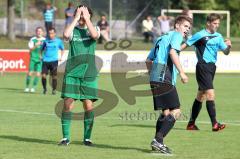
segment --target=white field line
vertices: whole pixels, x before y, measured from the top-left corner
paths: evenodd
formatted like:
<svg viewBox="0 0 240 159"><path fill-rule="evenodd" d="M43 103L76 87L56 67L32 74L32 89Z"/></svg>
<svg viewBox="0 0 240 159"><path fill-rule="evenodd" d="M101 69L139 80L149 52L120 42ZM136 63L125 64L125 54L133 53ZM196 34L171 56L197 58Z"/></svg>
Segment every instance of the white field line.
<svg viewBox="0 0 240 159"><path fill-rule="evenodd" d="M34 112L24 111L14 110L4 109L0 109L0 112L15 113L23 114L38 115L54 116L56 116L56 114L52 113L46 113ZM229 125L240 126L240 121L232 121L228 120L230 121L222 121L226 124ZM111 120L124 120L120 118L113 118L98 116L100 117L96 117L100 119ZM198 123L203 124L210 124L210 122L208 121L198 121ZM179 120L176 122L181 123L186 123L189 121L185 120ZM148 121L152 122L154 120L145 120L143 121ZM137 120L125 120L128 121L139 121ZM140 121L142 121L141 119Z"/></svg>
<svg viewBox="0 0 240 159"><path fill-rule="evenodd" d="M147 155L151 154L150 155L156 156L167 157L174 157L172 156L176 157L176 155L172 154L164 154L160 152L151 152Z"/></svg>
<svg viewBox="0 0 240 159"><path fill-rule="evenodd" d="M0 109L0 112L16 113L28 114L37 115L43 115L54 116L55 114L46 113L32 112L25 111L11 110L5 109L7 110L3 109Z"/></svg>

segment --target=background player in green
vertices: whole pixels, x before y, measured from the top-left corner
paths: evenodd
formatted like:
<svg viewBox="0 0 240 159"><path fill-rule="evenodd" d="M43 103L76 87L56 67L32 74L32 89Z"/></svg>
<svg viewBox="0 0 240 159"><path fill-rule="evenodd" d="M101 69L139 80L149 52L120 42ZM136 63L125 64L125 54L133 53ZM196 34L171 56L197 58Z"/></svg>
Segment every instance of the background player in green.
<svg viewBox="0 0 240 159"><path fill-rule="evenodd" d="M73 102L76 100L80 100L83 102L84 114L84 136L83 143L88 146L93 145L90 139L94 120L93 103L95 101L98 99L97 94L97 71L95 63L95 56L96 40L100 37L100 32L98 27L94 27L91 21L92 12L90 8L80 5L75 12L75 16L73 21L64 31L64 38L69 40L69 52L63 82L62 94L62 98L64 98L64 106L61 120L62 124L62 128L63 138L58 145L68 145L70 142L70 127L71 119L72 115L71 110L73 107Z"/></svg>
<svg viewBox="0 0 240 159"><path fill-rule="evenodd" d="M37 27L35 31L36 35L37 36L32 37L29 42L28 45L28 46L30 50L30 57L29 72L27 73L26 82L26 87L24 91L27 92L35 92L35 88L38 82L41 75L42 65L41 58L40 60L41 44L42 46L43 42L45 39L43 36L44 32L42 27ZM31 89L29 88L31 80L31 76L32 78L34 71L36 74L36 75L33 81L33 85Z"/></svg>
<svg viewBox="0 0 240 159"><path fill-rule="evenodd" d="M224 40L221 34L217 32L218 26L219 28L221 16L218 14L213 13L207 16L206 24L206 28L196 33L189 39L188 39L186 43L182 45L182 49L187 48L185 47L194 45L198 61L196 67L196 78L198 85L198 90L197 95L193 103L191 117L187 126L187 130L200 130L195 124L198 115L202 107L202 102L206 99L206 106L212 125L212 131L217 131L221 130L225 128L225 124L220 124L216 119L215 98L215 94L213 84L214 77L216 69L216 65L215 64L217 60L217 55L219 50L222 50L225 55L229 54L231 46L231 41L228 39Z"/></svg>

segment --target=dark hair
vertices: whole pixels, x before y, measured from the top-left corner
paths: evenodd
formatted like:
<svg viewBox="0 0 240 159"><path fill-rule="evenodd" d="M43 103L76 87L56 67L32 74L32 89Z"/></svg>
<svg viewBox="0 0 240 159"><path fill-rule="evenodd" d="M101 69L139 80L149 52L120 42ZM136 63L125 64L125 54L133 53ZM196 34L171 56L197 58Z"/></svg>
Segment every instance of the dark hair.
<svg viewBox="0 0 240 159"><path fill-rule="evenodd" d="M54 27L50 27L52 28L49 28L48 32L53 30L56 34L56 29Z"/></svg>
<svg viewBox="0 0 240 159"><path fill-rule="evenodd" d="M189 17L185 15L180 15L176 17L174 24L174 29L176 25L177 24L181 24L185 21L188 21L192 26L192 18Z"/></svg>
<svg viewBox="0 0 240 159"><path fill-rule="evenodd" d="M222 16L220 14L212 13L208 15L206 21L211 23L212 22L216 20L221 20L222 18Z"/></svg>
<svg viewBox="0 0 240 159"><path fill-rule="evenodd" d="M69 2L68 5L68 7L72 7L73 6L73 2Z"/></svg>
<svg viewBox="0 0 240 159"><path fill-rule="evenodd" d="M151 15L146 15L145 19L146 17L146 20L149 16L151 19Z"/></svg>
<svg viewBox="0 0 240 159"><path fill-rule="evenodd" d="M92 10L87 6L83 5L79 5L75 10L74 13L74 17L76 15L77 9L83 7L87 7L88 11L90 15L90 20L92 18L93 14Z"/></svg>

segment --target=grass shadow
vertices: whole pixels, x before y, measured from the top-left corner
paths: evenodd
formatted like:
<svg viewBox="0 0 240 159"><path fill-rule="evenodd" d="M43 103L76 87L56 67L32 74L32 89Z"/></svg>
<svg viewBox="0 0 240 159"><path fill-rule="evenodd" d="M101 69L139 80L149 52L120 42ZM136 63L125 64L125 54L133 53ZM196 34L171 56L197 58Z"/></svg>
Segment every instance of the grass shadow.
<svg viewBox="0 0 240 159"><path fill-rule="evenodd" d="M131 127L146 128L155 128L155 125L149 125L135 124L116 124L114 125L109 126L112 127ZM174 127L173 129L175 130L186 131L187 131L185 127ZM200 130L198 131L190 131L192 132L207 131L209 130Z"/></svg>
<svg viewBox="0 0 240 159"><path fill-rule="evenodd" d="M22 142L36 143L43 144L50 144L55 145L58 144L54 141L46 140L42 139L30 138L17 136L5 135L0 135L0 138L3 139L12 140Z"/></svg>
<svg viewBox="0 0 240 159"><path fill-rule="evenodd" d="M0 90L14 91L18 91L21 92L19 91L24 92L24 90L23 89L15 88L0 88Z"/></svg>
<svg viewBox="0 0 240 159"><path fill-rule="evenodd" d="M133 127L146 128L154 128L156 127L152 125L148 125L136 124L117 124L109 126L112 127Z"/></svg>
<svg viewBox="0 0 240 159"><path fill-rule="evenodd" d="M127 147L123 146L116 146L104 144L100 144L94 143L95 144L91 147L95 148L104 149L120 150L131 150L138 151L146 153L150 153L151 151L150 149L146 149L134 147L125 146ZM71 144L82 145L83 145L83 143L79 141L74 141L72 142L71 143Z"/></svg>

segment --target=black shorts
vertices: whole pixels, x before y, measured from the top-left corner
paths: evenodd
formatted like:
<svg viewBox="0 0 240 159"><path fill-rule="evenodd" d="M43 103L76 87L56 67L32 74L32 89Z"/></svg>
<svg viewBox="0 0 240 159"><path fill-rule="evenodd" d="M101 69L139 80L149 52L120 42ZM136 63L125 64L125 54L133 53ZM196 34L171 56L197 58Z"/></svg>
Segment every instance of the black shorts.
<svg viewBox="0 0 240 159"><path fill-rule="evenodd" d="M44 74L48 75L48 71L50 70L50 74L56 76L57 74L58 61L55 61L51 62L43 62L42 67L42 74Z"/></svg>
<svg viewBox="0 0 240 159"><path fill-rule="evenodd" d="M171 110L180 108L180 103L177 91L175 86L166 83L156 82L151 81L150 83L151 89L153 96L154 110L164 110L169 109Z"/></svg>
<svg viewBox="0 0 240 159"><path fill-rule="evenodd" d="M213 63L197 63L196 68L196 79L199 87L198 90L202 91L210 89L214 89L213 84L213 82L216 70L216 65Z"/></svg>

